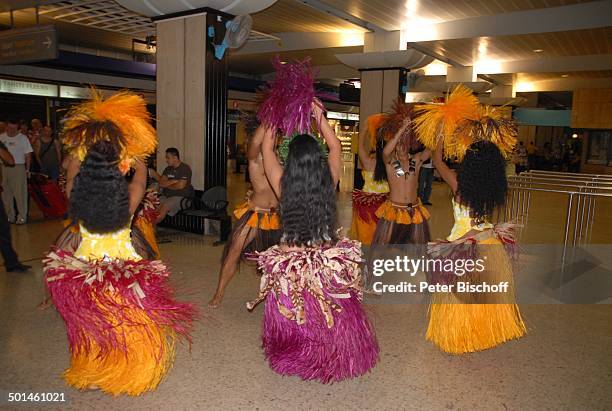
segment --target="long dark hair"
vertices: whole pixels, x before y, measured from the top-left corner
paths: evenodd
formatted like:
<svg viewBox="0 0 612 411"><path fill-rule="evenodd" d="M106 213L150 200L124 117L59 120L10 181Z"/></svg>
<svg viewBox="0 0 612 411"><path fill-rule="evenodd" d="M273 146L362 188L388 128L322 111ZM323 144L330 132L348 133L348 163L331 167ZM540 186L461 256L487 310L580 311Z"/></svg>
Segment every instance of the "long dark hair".
<svg viewBox="0 0 612 411"><path fill-rule="evenodd" d="M101 234L115 231L128 225L130 220L128 184L118 168L119 155L116 147L108 141L99 141L91 146L85 159L81 165L79 174L76 176L70 198L70 208L69 213L72 219L79 221L88 231Z"/></svg>
<svg viewBox="0 0 612 411"><path fill-rule="evenodd" d="M470 145L463 160L460 164L457 173L458 193L462 204L471 208L472 217L479 222L491 217L495 209L505 204L508 187L505 169L505 163L502 153L494 143L487 141L479 141Z"/></svg>
<svg viewBox="0 0 612 411"><path fill-rule="evenodd" d="M336 196L330 169L323 152L315 138L306 134L295 136L290 144L281 183L280 214L282 222L282 242L292 246L308 246L329 243L337 241L336 224Z"/></svg>
<svg viewBox="0 0 612 411"><path fill-rule="evenodd" d="M376 143L375 160L376 160L374 172L373 177L374 181L380 182L387 181L387 175L383 157L383 153L385 142L383 138L377 138Z"/></svg>

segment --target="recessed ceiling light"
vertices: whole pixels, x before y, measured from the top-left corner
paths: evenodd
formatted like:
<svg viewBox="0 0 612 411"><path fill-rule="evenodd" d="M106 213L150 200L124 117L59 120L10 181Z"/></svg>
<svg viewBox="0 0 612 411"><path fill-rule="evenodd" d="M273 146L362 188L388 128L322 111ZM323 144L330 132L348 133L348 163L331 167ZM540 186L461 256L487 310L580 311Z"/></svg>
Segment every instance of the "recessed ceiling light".
<svg viewBox="0 0 612 411"><path fill-rule="evenodd" d="M286 62L288 61L280 61L280 64L284 64L283 65L288 63Z"/></svg>
<svg viewBox="0 0 612 411"><path fill-rule="evenodd" d="M562 74L561 77L565 78L569 77L569 74Z"/></svg>
<svg viewBox="0 0 612 411"><path fill-rule="evenodd" d="M542 49L534 49L533 52L538 53L545 51Z"/></svg>

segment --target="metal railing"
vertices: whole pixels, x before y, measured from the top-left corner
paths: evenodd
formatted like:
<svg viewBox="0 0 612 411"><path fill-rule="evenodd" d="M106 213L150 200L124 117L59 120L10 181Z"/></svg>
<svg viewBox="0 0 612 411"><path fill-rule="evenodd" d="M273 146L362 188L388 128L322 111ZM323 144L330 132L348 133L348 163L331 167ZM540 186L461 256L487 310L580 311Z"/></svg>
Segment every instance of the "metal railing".
<svg viewBox="0 0 612 411"><path fill-rule="evenodd" d="M509 186L506 204L498 218L515 221L525 226L528 220L533 192L567 194L567 200L565 214L565 224L563 236L563 261L565 261L568 244L574 246L591 242L595 216L597 208L597 199L608 197L612 198L612 176L603 175L579 174L533 170L535 171L525 172L508 178Z"/></svg>

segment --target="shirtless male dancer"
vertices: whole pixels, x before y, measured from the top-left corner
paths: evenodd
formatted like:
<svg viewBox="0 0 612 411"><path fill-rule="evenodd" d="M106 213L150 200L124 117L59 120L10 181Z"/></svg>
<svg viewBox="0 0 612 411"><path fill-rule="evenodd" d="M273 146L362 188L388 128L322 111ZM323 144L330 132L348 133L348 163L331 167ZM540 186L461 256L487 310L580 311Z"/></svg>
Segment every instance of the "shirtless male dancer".
<svg viewBox="0 0 612 411"><path fill-rule="evenodd" d="M251 138L247 149L248 169L249 175L252 185L252 190L247 195L247 201L234 210L234 214L238 220L234 227L228 243L224 251L217 289L209 304L211 308L219 307L223 299L226 288L236 272L242 255L246 252L262 251L279 242L280 238L280 222L277 212L278 200L265 174L261 149L265 131L264 126L260 125Z"/></svg>
<svg viewBox="0 0 612 411"><path fill-rule="evenodd" d="M415 153L410 153L407 142L402 141L402 136L407 127L412 127L411 120L405 120L400 129L386 144L383 151L383 156L390 190L389 199L379 207L376 213L379 219L372 243L373 245L392 244L422 244L428 242L430 238L428 223L429 213L423 205L417 195L420 168L431 156L431 150L425 150Z"/></svg>

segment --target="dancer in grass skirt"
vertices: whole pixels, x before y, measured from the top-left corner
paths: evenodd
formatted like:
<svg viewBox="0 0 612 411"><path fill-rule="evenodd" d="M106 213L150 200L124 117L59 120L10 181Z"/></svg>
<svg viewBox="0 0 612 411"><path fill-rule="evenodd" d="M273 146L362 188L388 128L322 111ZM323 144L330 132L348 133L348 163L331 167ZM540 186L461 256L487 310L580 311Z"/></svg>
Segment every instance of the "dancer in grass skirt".
<svg viewBox="0 0 612 411"><path fill-rule="evenodd" d="M71 111L64 132L64 143L80 162L79 171L71 185L69 214L73 221L77 221L80 240L74 251L53 247L44 260L45 278L54 306L65 322L71 356L70 364L63 377L69 385L79 389L99 389L109 394L138 395L156 388L173 364L177 342L183 339L189 341L195 309L191 304L177 301L168 282L170 271L161 261L143 259L133 245L132 217L138 197L129 195L134 188L128 185L125 175L131 167L141 168L143 158L154 150L156 143L155 133L150 124L144 100L135 94L122 92L104 101L95 93L92 101L84 103ZM144 194L144 182L139 189Z"/></svg>
<svg viewBox="0 0 612 411"><path fill-rule="evenodd" d="M356 377L367 373L378 361L379 349L373 328L361 304L361 251L359 242L340 237L337 232L335 188L339 178L341 161L341 145L323 114L322 105L317 100L312 109L319 129L329 149L327 160L315 137L304 133L292 139L283 170L274 151L276 133L274 127L267 130L262 149L266 174L279 198L282 227L281 243L263 252L252 255L262 274L259 297L247 305L250 310L259 302L265 301L263 332L263 347L270 366L277 373L328 383Z"/></svg>

